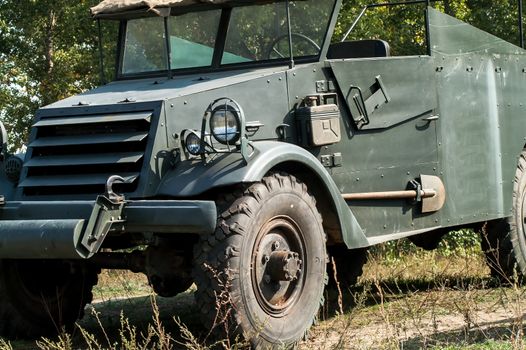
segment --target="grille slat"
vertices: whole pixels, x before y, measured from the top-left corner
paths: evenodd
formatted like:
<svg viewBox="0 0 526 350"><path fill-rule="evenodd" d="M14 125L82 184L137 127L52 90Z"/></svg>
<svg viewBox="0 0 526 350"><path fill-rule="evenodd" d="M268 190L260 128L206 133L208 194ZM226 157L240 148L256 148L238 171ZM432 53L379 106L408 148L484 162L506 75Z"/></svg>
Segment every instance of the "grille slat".
<svg viewBox="0 0 526 350"><path fill-rule="evenodd" d="M107 173L108 174L87 175L41 176L36 176L28 178L19 184L19 187L27 188L30 187L47 187L51 186L56 187L61 187L85 185L105 185L108 178L115 174ZM140 173L121 173L123 174L118 174L124 178L126 183L134 183L138 178Z"/></svg>
<svg viewBox="0 0 526 350"><path fill-rule="evenodd" d="M28 147L47 147L58 146L81 145L87 145L102 144L115 143L138 142L145 140L149 133L145 132L137 132L135 133L111 134L89 135L83 136L43 137L32 142Z"/></svg>
<svg viewBox="0 0 526 350"><path fill-rule="evenodd" d="M67 117L62 116L42 118L33 125L36 130L35 137L29 145L31 157L24 164L26 172L19 185L27 196L74 194L99 194L104 192L107 179L113 175L119 175L125 178L126 185L116 185L123 192L132 192L136 190L144 161L153 114L151 111L141 112L110 114L89 114Z"/></svg>
<svg viewBox="0 0 526 350"><path fill-rule="evenodd" d="M79 157L76 155L69 155L51 156L37 157L33 158L26 163L25 166L30 167L59 166L97 165L110 164L137 163L143 156L143 152L134 152L132 153L102 154L86 154Z"/></svg>
<svg viewBox="0 0 526 350"><path fill-rule="evenodd" d="M141 120L150 121L152 114L150 113L128 113L130 114L108 115L84 116L75 117L57 118L50 118L42 119L33 125L36 127L49 126L57 126L72 125L87 124L110 123L121 121L134 121Z"/></svg>

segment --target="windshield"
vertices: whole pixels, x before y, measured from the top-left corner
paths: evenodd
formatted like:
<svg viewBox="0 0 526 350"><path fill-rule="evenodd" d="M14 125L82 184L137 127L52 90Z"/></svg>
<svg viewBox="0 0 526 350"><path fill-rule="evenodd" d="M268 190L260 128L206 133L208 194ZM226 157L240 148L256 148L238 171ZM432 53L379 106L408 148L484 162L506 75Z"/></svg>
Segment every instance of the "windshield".
<svg viewBox="0 0 526 350"><path fill-rule="evenodd" d="M236 64L247 64L264 61L287 62L290 58L288 27L285 1L261 5L245 6L187 13L168 17L168 28L171 59L170 66L173 70L196 68L215 68ZM149 17L127 21L120 71L121 76L167 71L168 67L165 33L164 19L160 17ZM309 57L318 57L324 41L336 0L311 0L309 1L291 1L290 14L294 58ZM227 23L223 18L230 19Z"/></svg>

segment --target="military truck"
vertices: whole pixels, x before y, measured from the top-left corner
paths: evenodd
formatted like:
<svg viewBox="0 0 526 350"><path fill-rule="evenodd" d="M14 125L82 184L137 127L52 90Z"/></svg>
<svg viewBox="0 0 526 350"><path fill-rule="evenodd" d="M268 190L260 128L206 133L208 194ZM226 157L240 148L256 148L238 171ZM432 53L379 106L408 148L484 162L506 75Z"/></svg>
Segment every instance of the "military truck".
<svg viewBox="0 0 526 350"><path fill-rule="evenodd" d="M244 336L256 348L289 347L302 340L316 318L328 277L329 255L336 261L340 282L350 286L361 272L367 247L405 237L427 249L433 249L448 230L467 227L486 232L484 246L494 275L513 276L513 269L526 273L525 201L526 197L526 58L524 50L427 6L426 15L428 55L391 57L388 43L378 40L331 42L342 0L109 1L92 8L94 19L119 23L115 82L38 109L24 157L8 155L3 127L3 165L1 173L0 242L0 335L10 337L35 337L73 326L91 300L99 269L124 269L145 273L156 294L171 297L197 284L196 303L206 325Z"/></svg>

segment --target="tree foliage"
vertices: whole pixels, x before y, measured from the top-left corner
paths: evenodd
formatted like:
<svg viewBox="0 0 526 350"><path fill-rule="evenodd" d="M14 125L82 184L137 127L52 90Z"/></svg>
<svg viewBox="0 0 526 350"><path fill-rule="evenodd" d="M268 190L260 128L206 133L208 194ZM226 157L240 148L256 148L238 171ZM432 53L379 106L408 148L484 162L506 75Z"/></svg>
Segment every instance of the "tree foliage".
<svg viewBox="0 0 526 350"><path fill-rule="evenodd" d="M51 1L41 0L1 0L0 5L0 115L10 133L12 148L18 148L26 139L35 110L40 106L45 105L90 88L98 83L99 76L97 30L96 23L89 17L89 8L98 1L60 0ZM115 28L107 28L105 32L113 32Z"/></svg>
<svg viewBox="0 0 526 350"><path fill-rule="evenodd" d="M426 53L424 4L408 6L380 7L369 9L348 38L356 40L372 38L385 40L390 43L393 55L407 55L422 54ZM518 0L444 0L432 3L434 7L448 14L515 44L519 44L518 15ZM345 1L340 15L335 33L334 40L341 39L345 33L366 5L385 2L373 0L361 0Z"/></svg>
<svg viewBox="0 0 526 350"><path fill-rule="evenodd" d="M0 0L0 117L10 132L12 149L19 148L27 138L29 128L35 111L38 107L94 87L99 81L97 25L89 16L89 7L95 5L98 0ZM390 42L394 55L425 54L424 4L407 7L381 7L369 10L348 39L380 38ZM517 0L444 0L433 4L436 8L511 42L518 43ZM334 40L340 40L365 5L384 1L366 0L345 0L336 28ZM106 22L103 26L107 76L111 76L114 50L117 34L117 24ZM316 11L312 11L314 17L301 20L315 20Z"/></svg>

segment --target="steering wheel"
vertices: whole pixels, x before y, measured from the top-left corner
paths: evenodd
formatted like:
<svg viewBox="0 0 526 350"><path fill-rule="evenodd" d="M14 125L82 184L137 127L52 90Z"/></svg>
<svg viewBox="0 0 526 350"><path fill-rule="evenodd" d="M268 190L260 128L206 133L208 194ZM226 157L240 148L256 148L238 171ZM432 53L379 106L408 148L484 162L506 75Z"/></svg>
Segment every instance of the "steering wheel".
<svg viewBox="0 0 526 350"><path fill-rule="evenodd" d="M271 55L274 53L278 55L280 59L281 58L285 58L289 55L288 51L285 55L280 52L276 46L284 39L288 39L289 35L287 33L277 37L270 45L267 54L267 59L272 59ZM319 52L321 49L319 45L313 40L307 36L303 34L292 32L291 35L293 38L297 38L301 39L317 50Z"/></svg>

